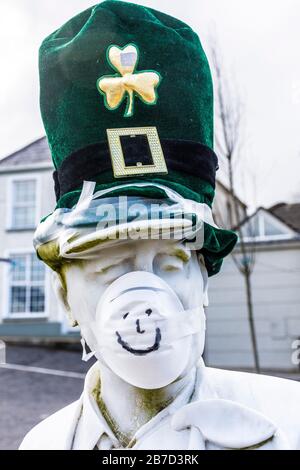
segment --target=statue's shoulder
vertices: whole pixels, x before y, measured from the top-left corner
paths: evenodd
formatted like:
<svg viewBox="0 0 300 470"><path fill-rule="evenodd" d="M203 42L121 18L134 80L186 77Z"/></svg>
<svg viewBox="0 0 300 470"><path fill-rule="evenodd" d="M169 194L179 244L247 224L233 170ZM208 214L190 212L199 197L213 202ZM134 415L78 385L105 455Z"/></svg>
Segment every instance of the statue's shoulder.
<svg viewBox="0 0 300 470"><path fill-rule="evenodd" d="M75 429L81 412L81 398L49 416L34 427L26 434L18 450L66 450L71 448Z"/></svg>
<svg viewBox="0 0 300 470"><path fill-rule="evenodd" d="M267 417L287 434L294 445L300 446L300 382L276 377L259 374L217 369L207 367L205 371L206 382L208 383L211 393L219 398L236 402L251 408L263 414Z"/></svg>
<svg viewBox="0 0 300 470"><path fill-rule="evenodd" d="M240 399L242 396L245 399L257 401L258 397L263 404L265 398L267 398L270 404L270 398L276 402L279 398L282 402L283 394L288 394L291 399L296 399L299 404L300 392L300 382L283 378L246 372L233 371L207 367L205 372L208 381L220 397L230 399L235 398Z"/></svg>

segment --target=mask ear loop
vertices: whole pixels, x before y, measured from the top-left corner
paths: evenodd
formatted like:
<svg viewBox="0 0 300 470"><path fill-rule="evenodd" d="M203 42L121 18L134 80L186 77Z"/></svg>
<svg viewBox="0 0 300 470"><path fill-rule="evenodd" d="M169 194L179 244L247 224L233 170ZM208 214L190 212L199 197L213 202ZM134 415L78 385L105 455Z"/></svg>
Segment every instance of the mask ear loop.
<svg viewBox="0 0 300 470"><path fill-rule="evenodd" d="M92 351L88 353L87 354L86 347L86 343L84 339L85 338L81 338L80 343L81 341L82 349L83 349L82 354L82 360L85 362L87 362L93 355L94 357L95 351Z"/></svg>

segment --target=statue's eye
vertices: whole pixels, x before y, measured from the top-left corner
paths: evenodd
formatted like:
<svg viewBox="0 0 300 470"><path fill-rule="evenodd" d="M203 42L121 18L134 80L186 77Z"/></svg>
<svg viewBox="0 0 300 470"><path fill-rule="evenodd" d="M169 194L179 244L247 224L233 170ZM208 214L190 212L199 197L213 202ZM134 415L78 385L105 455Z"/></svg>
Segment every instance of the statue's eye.
<svg viewBox="0 0 300 470"><path fill-rule="evenodd" d="M155 261L156 266L159 270L167 272L170 271L178 271L182 270L184 265L184 261L177 256L175 255L160 254Z"/></svg>
<svg viewBox="0 0 300 470"><path fill-rule="evenodd" d="M129 314L129 312L128 312L123 315L123 319L127 319L126 318Z"/></svg>

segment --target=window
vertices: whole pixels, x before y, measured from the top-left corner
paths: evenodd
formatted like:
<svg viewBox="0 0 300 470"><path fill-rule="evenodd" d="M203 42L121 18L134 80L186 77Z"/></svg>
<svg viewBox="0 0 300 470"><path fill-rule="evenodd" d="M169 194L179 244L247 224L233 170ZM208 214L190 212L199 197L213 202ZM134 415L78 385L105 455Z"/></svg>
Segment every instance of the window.
<svg viewBox="0 0 300 470"><path fill-rule="evenodd" d="M242 231L244 238L246 241L255 239L259 241L268 240L282 240L286 239L293 238L293 234L290 229L281 222L276 219L271 215L264 211L260 211L255 215L247 222L246 222L242 228Z"/></svg>
<svg viewBox="0 0 300 470"><path fill-rule="evenodd" d="M283 232L282 228L278 226L274 223L266 218L264 220L264 228L263 226L264 231L264 235L268 237L277 236L283 235L284 232Z"/></svg>
<svg viewBox="0 0 300 470"><path fill-rule="evenodd" d="M11 228L15 229L19 229L34 228L36 223L36 179L21 179L19 180L14 180L12 183L12 191L11 218Z"/></svg>
<svg viewBox="0 0 300 470"><path fill-rule="evenodd" d="M39 315L45 313L45 265L37 258L36 254L29 253L31 254L16 254L9 257L12 261L10 269L9 284L9 315L13 316L22 315Z"/></svg>

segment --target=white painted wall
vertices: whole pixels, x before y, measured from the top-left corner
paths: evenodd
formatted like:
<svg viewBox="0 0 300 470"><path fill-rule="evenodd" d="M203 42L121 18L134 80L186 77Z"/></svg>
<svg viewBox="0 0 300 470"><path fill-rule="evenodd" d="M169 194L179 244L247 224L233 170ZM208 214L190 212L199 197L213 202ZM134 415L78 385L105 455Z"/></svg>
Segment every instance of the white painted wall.
<svg viewBox="0 0 300 470"><path fill-rule="evenodd" d="M300 336L300 242L296 243L276 244L257 250L255 266L252 278L255 324L257 330L259 354L261 367L269 369L298 369L291 361L292 350L292 342ZM206 360L207 364L219 367L246 368L253 366L253 360L247 316L245 287L243 279L230 256L225 260L221 273L210 279L209 295L210 305L207 310L207 329Z"/></svg>
<svg viewBox="0 0 300 470"><path fill-rule="evenodd" d="M213 215L216 222L219 226L225 228L229 229L233 226L237 225L238 221L236 219L233 201L233 199L229 192L216 180L216 188L215 197L213 205ZM242 221L246 216L246 208L239 199L237 205L239 216L239 221Z"/></svg>

